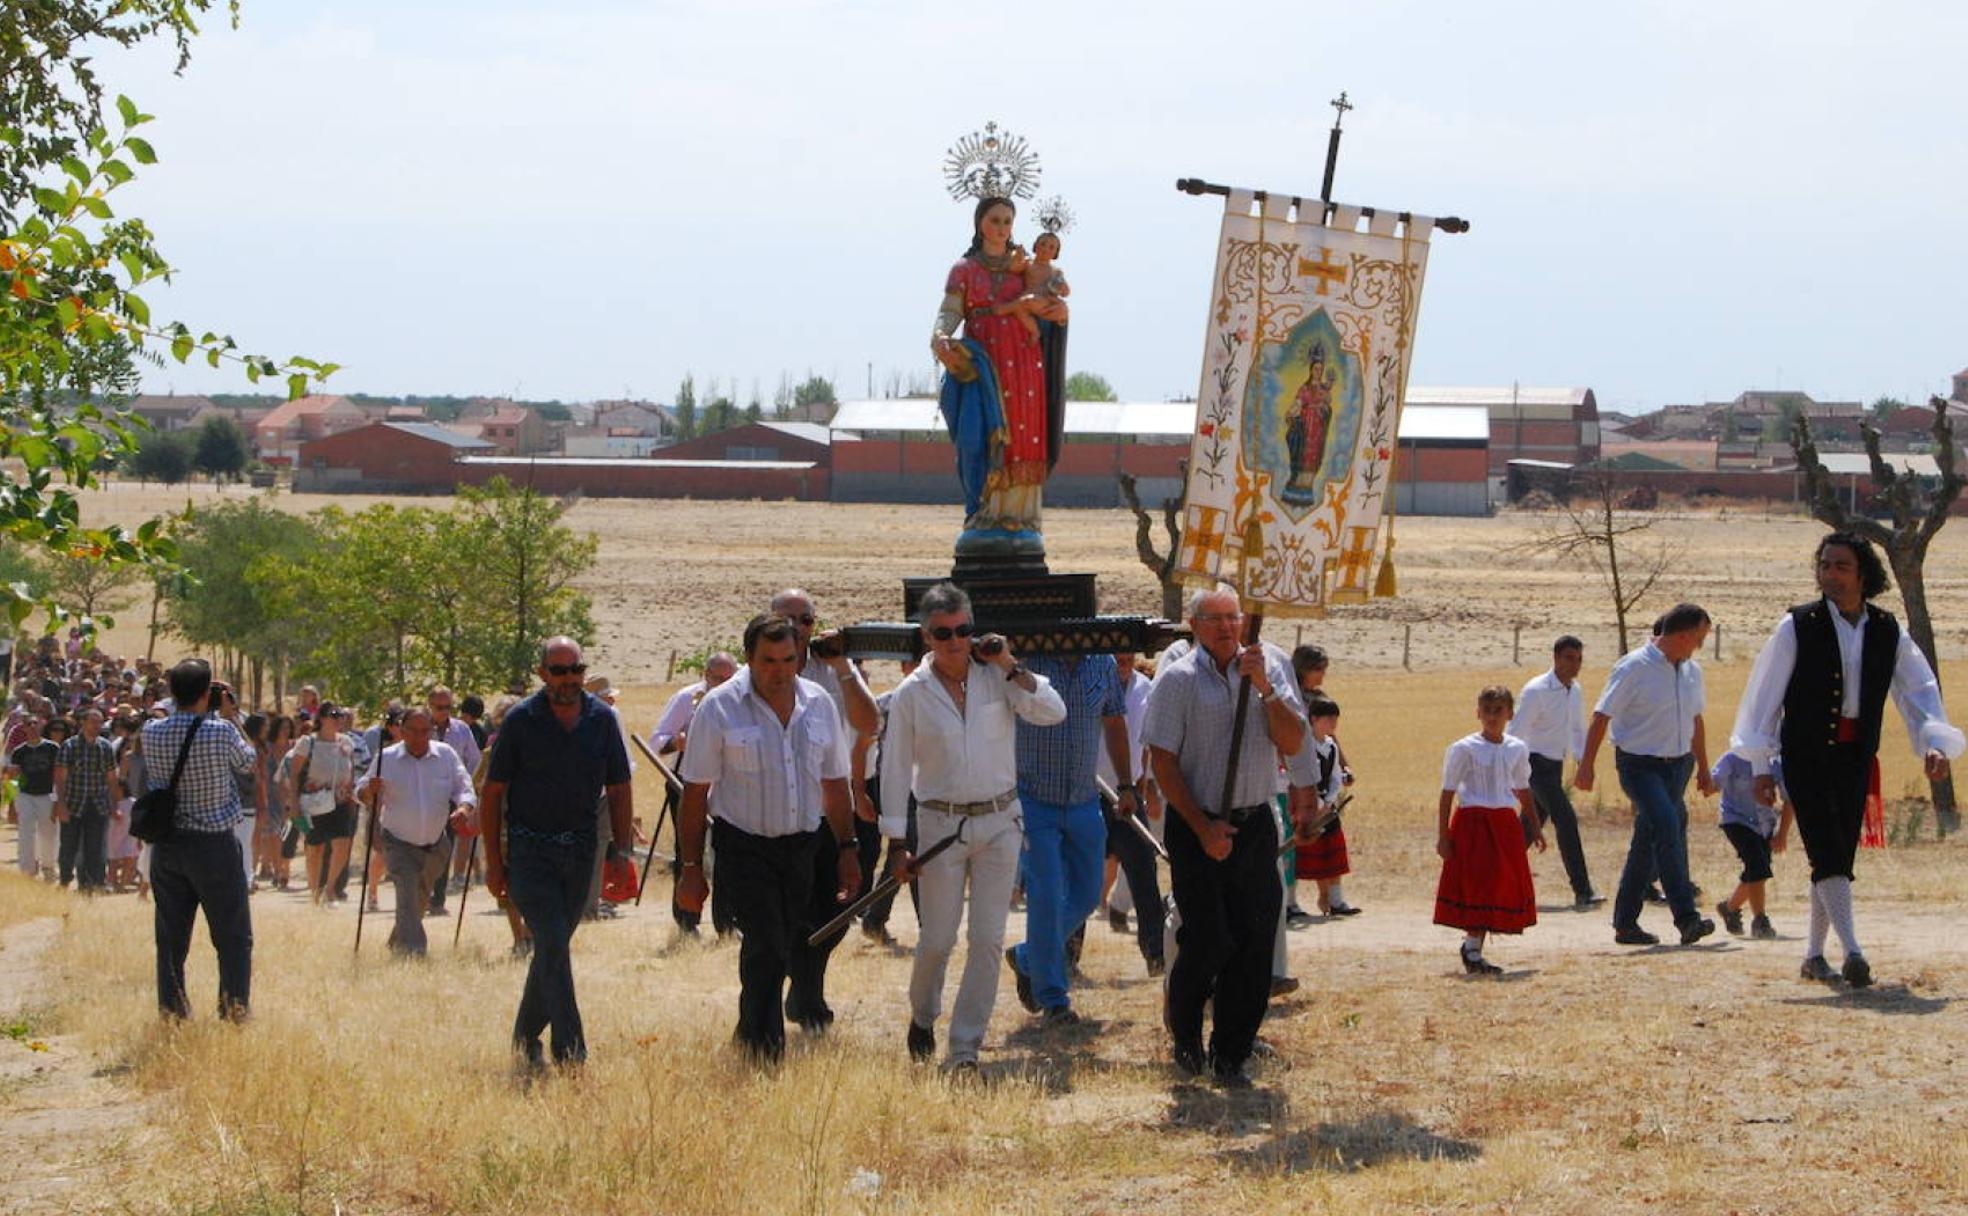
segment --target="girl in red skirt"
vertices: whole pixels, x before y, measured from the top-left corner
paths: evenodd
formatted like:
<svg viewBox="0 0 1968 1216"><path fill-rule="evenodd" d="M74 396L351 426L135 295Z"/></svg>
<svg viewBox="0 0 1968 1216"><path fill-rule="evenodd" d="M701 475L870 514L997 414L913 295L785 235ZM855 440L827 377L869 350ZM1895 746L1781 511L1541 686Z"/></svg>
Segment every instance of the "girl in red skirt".
<svg viewBox="0 0 1968 1216"><path fill-rule="evenodd" d="M1503 970L1483 958L1483 946L1489 932L1517 934L1536 921L1534 890L1526 853L1528 839L1540 852L1547 847L1530 792L1529 751L1523 741L1504 733L1514 710L1514 697L1508 688L1494 684L1479 693L1477 715L1482 730L1459 739L1446 750L1438 817L1438 853L1443 859L1434 915L1435 923L1465 931L1460 954L1466 973L1496 975Z"/></svg>
<svg viewBox="0 0 1968 1216"><path fill-rule="evenodd" d="M1336 819L1329 829L1313 841L1298 845L1286 874L1287 896L1287 924L1297 930L1315 923L1313 917L1296 904L1296 881L1311 879L1317 884L1316 911L1328 917L1351 917L1361 911L1346 900L1340 880L1351 871L1344 827ZM1355 777L1336 737L1337 706L1323 732L1308 716L1312 737L1292 759L1292 798L1310 798L1313 787L1327 804L1336 800L1344 787L1352 785ZM1292 662L1303 700L1309 706L1315 700L1330 701L1321 690L1330 665L1326 651L1314 644L1301 644L1293 651Z"/></svg>

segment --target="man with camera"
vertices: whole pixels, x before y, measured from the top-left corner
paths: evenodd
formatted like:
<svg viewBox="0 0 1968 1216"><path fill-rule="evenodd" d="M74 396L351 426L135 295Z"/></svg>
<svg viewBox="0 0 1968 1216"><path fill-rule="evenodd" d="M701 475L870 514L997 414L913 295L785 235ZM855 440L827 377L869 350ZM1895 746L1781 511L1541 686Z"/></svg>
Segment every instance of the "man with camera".
<svg viewBox="0 0 1968 1216"><path fill-rule="evenodd" d="M795 629L799 659L798 676L818 685L829 695L851 735L849 793L854 814L864 820L873 816L864 787L865 748L880 730L880 715L873 696L848 658L839 632L830 630L816 635L817 616L812 598L801 588L788 588L773 597L768 611L789 621ZM802 937L794 946L791 962L792 987L786 1006L786 1015L807 1031L824 1031L835 1017L825 998L825 973L832 951L844 935L844 931L810 947ZM833 896L839 849L833 835L824 835L814 855L809 913L815 926L827 923L838 912Z"/></svg>
<svg viewBox="0 0 1968 1216"><path fill-rule="evenodd" d="M894 843L906 840L908 798L913 791L918 805L918 840L925 850L952 836L958 842L920 866L906 848L891 846L898 878L919 880L921 931L910 982L911 1021L906 1040L912 1058L927 1060L935 1051L934 1025L941 1011L945 974L969 892L967 960L952 1013L948 1057L951 1068L974 1070L996 996L1004 928L1024 835L1014 743L1014 718L1042 727L1064 721L1067 707L1047 680L1018 663L1001 635L974 636L970 602L963 590L944 582L924 593L919 605L920 628L929 658L895 688L881 754L881 828Z"/></svg>

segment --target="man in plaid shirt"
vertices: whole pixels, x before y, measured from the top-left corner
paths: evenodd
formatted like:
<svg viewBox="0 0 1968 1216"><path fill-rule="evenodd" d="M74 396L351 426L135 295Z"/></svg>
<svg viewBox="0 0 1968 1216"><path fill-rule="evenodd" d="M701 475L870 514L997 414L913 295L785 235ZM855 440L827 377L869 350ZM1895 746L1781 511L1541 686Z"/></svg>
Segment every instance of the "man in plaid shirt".
<svg viewBox="0 0 1968 1216"><path fill-rule="evenodd" d="M80 715L80 733L61 743L55 770L55 816L60 826L58 858L61 884L65 888L73 877L80 892L95 893L106 887L106 836L110 810L120 797L115 774L117 753L111 741L102 737L103 713L92 706Z"/></svg>
<svg viewBox="0 0 1968 1216"><path fill-rule="evenodd" d="M159 1008L168 1017L189 1018L191 1009L185 986L184 970L197 911L203 910L218 958L220 1017L242 1021L248 1013L253 943L244 853L233 828L243 816L235 775L252 772L256 755L236 726L221 718L204 716L216 698L210 665L193 658L173 666L167 677L175 711L170 717L148 723L143 731L146 780L151 790L169 786L181 752L191 747L176 786L175 832L151 847Z"/></svg>

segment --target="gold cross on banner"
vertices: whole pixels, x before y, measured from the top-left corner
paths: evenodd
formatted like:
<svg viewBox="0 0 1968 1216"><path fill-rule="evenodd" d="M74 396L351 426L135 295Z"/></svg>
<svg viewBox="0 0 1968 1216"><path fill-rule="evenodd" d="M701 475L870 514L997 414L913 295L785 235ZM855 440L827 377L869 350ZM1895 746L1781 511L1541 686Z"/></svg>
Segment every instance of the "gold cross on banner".
<svg viewBox="0 0 1968 1216"><path fill-rule="evenodd" d="M1332 249L1321 247L1319 260L1315 261L1308 258L1300 258L1298 262L1298 275L1311 276L1318 278L1317 295L1323 297L1328 295L1330 286L1344 284L1348 273L1347 267L1332 263Z"/></svg>
<svg viewBox="0 0 1968 1216"><path fill-rule="evenodd" d="M1345 592L1358 592L1364 597L1366 575L1371 565L1373 554L1373 539L1377 528L1357 526L1347 529L1349 541L1340 553L1337 569L1341 581L1334 598Z"/></svg>
<svg viewBox="0 0 1968 1216"><path fill-rule="evenodd" d="M1221 556L1225 538L1224 523L1226 513L1223 509L1193 505L1188 508L1188 518L1185 525L1185 542L1189 548L1189 557L1184 567L1186 571L1199 574L1210 573L1209 558Z"/></svg>

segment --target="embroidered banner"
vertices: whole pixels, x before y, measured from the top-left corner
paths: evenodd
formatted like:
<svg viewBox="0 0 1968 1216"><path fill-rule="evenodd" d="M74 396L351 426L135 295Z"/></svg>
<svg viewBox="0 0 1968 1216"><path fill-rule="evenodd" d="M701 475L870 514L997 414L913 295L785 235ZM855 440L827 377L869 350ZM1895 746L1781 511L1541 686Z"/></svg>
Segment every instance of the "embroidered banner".
<svg viewBox="0 0 1968 1216"><path fill-rule="evenodd" d="M1231 191L1222 223L1186 490L1185 523L1178 562L1183 580L1194 585L1233 584L1252 608L1279 615L1316 614L1328 603L1363 602L1370 592L1383 508L1391 491L1392 463L1433 219L1416 215L1404 224L1384 210L1364 220L1360 208L1338 207L1330 224L1321 223L1323 204L1306 199L1294 217L1290 196L1256 200L1252 191Z"/></svg>

